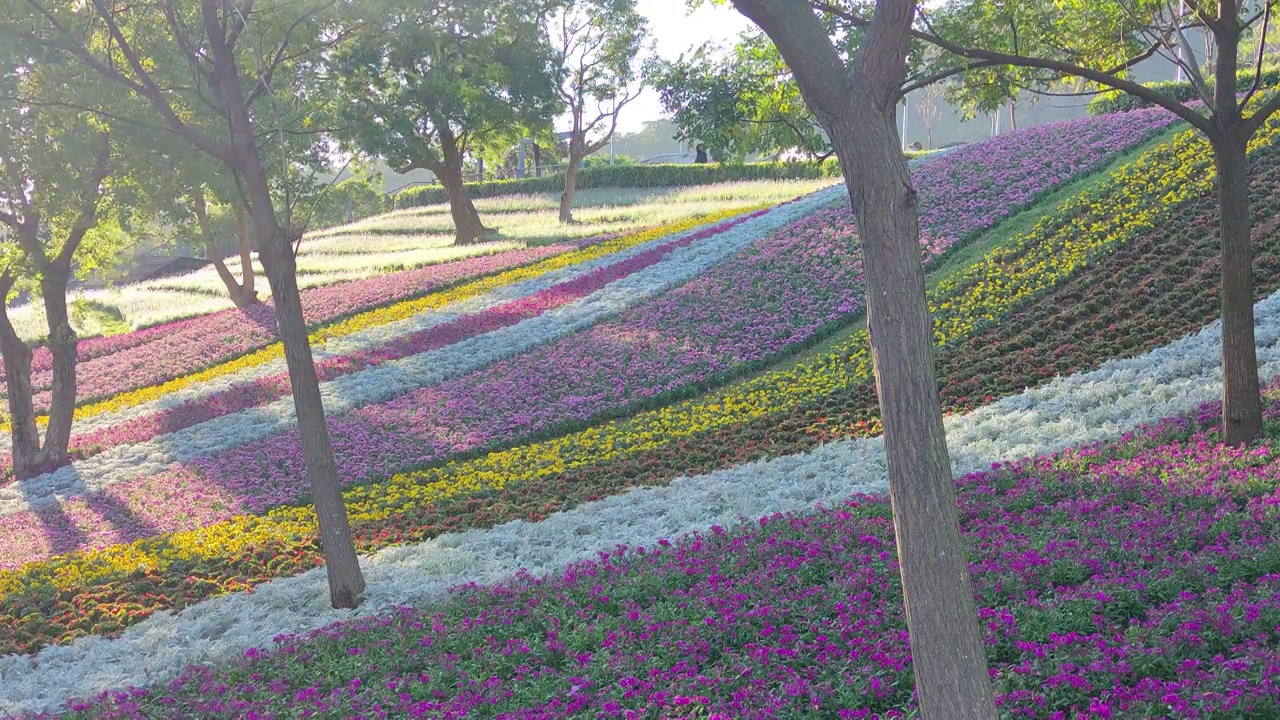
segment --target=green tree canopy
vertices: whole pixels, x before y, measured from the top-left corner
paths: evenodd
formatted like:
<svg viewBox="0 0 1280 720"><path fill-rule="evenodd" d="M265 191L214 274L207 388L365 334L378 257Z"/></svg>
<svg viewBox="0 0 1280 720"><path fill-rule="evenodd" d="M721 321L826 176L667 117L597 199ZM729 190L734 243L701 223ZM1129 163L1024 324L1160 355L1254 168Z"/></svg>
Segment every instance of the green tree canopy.
<svg viewBox="0 0 1280 720"><path fill-rule="evenodd" d="M338 136L345 149L368 156L381 157L398 173L423 168L434 173L450 191L458 242L473 242L483 231L478 215L463 191L461 178L464 156L471 152L482 155L496 148L507 149L528 129L548 125L560 107L554 84L558 73L542 20L550 8L545 0L496 0L482 3L457 0L426 4L413 0L389 0L360 19L361 31L354 40L330 54L328 76L320 90L341 99L336 115L343 129Z"/></svg>

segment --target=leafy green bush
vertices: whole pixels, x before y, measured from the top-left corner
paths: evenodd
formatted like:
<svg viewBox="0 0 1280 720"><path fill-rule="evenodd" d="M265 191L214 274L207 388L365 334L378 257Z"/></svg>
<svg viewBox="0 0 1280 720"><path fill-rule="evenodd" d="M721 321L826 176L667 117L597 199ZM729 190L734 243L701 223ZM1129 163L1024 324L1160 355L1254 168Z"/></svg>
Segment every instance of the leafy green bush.
<svg viewBox="0 0 1280 720"><path fill-rule="evenodd" d="M1153 104L1146 100L1120 91L1113 90L1095 97L1087 107L1090 115L1100 115L1149 107ZM1143 84L1179 102L1186 102L1199 98L1190 81L1163 81ZM1260 84L1261 88L1270 88L1280 85L1280 66L1262 70ZM1253 69L1238 73L1236 81L1237 92L1247 92L1253 84L1255 74Z"/></svg>
<svg viewBox="0 0 1280 720"><path fill-rule="evenodd" d="M350 206L352 220L359 220L385 211L385 202L381 193L367 177L351 177L343 181L325 189L318 203L310 223L311 229L322 229L348 223L348 206Z"/></svg>
<svg viewBox="0 0 1280 720"><path fill-rule="evenodd" d="M577 189L616 187L680 187L733 181L811 179L841 176L840 166L833 158L823 162L776 162L737 164L679 164L619 165L583 168L578 177ZM467 194L474 199L512 194L562 192L564 180L563 175L556 174L543 177L489 181L466 184ZM435 185L410 188L395 196L395 208L416 207L447 202L447 195L442 187Z"/></svg>

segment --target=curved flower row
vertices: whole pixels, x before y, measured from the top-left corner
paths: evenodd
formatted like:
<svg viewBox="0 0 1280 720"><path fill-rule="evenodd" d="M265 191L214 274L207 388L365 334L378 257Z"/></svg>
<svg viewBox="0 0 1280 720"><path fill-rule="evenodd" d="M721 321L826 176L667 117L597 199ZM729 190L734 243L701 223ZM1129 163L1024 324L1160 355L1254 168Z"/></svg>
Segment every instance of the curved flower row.
<svg viewBox="0 0 1280 720"><path fill-rule="evenodd" d="M363 369L432 350L539 315L583 297L622 277L652 265L672 250L717 233L764 212L763 210L706 228L665 238L555 272L450 306L451 313L424 313L409 319L417 321L408 326L405 321L373 327L364 332L339 338L329 343L345 352L327 352L328 346L315 354L317 373L322 383ZM259 366L255 370L276 369L274 374L255 372L221 379L223 389L213 391L206 385L201 394L178 404L171 394L165 407L124 419L115 413L101 417L89 428L81 428L71 439L72 458L82 459L99 453L111 446L140 442L216 418L263 405L290 394L289 377L277 361ZM464 314L458 311L481 305L477 300L488 300L488 309ZM549 285L546 281L557 275L568 275L573 278ZM8 471L8 455L0 452L0 469ZM496 301L503 296L515 294L517 298L503 303ZM544 289L531 292L537 285ZM241 382L225 383L234 378Z"/></svg>
<svg viewBox="0 0 1280 720"><path fill-rule="evenodd" d="M558 408L554 402L544 409L545 418L540 424L535 420L524 423L505 418L499 413L490 412L489 417L480 419L470 418L465 422L473 428L473 438L467 443L451 443L448 449L452 452L466 451L493 441L483 435L485 431L475 432L474 428L484 426L484 421L499 425L513 438L522 425L532 425L531 430L536 432L559 423L576 420L585 420L601 410L589 403L582 403L573 395L574 409ZM952 235L933 227L934 216L929 216L925 225L928 241L923 250L927 257L932 257L946 251L957 238L984 223L990 223L992 218L1008 211L1008 207L1002 207L999 201L1006 201L1007 187L986 199L998 201L986 206L976 204L972 196L969 201L968 208L978 207L985 210L985 214L962 220L956 220L945 214L937 216L943 219L951 220L960 227ZM278 488L286 488L289 483L278 476L287 474L300 477L296 464L282 467L279 458L294 455L291 441L266 449L250 445L237 454L238 458L232 462L234 476L220 475L215 471L211 473L217 485L239 489L244 485L244 457L249 456L272 457L278 481L271 484ZM933 164L926 164L916 173L923 195L937 194L945 196L947 190L937 190L934 185L949 186L957 183L957 168L967 171L960 174L960 178L972 177L973 161L957 162L951 159L958 156L963 159L969 156L1008 159L1000 153L989 153L980 148L962 153L953 153L942 158L947 161L942 172L934 170ZM1136 116L1141 122L1126 117L1127 125L1123 122L1109 121L1105 124L1111 131L1104 142L1096 143L1086 152L1079 153L1078 161L1082 164L1091 157L1090 152L1099 152L1096 146L1110 147L1107 143L1122 145L1133 140L1129 135L1141 137L1135 127L1149 131L1150 127L1158 127L1168 121L1167 114L1152 112ZM783 339L778 348L765 348L762 355L760 350L748 351L746 355L733 355L734 349L721 346L720 350L731 353L730 362L734 364L757 362L763 357L776 352L789 344L806 339L818 326L802 328L799 335ZM703 372L689 374L689 367L677 363L664 368L667 377L678 378L684 384L696 384L717 373L727 370L728 366L717 367L714 362ZM147 462L154 466L175 460L182 461L185 457L163 453L155 447L139 447L118 458L129 461L145 457ZM343 454L344 460L359 459L358 449L363 449L364 456L375 455L382 459L393 458L398 453L385 443L380 446L363 439L352 452ZM55 483L54 492L59 487L73 480L72 474L90 475L94 481L101 480L105 485L117 480L108 467L106 472L95 467L92 472L73 469L63 474L67 476L61 484ZM250 438L242 432L234 435L210 428L201 428L201 438L212 436L226 438L224 446ZM581 361L584 354L580 351L571 357L550 359L546 364L534 363L540 367L567 367ZM258 436L272 426L259 420L243 424L243 430ZM610 368L606 374L614 381L616 391L626 394L632 392L623 385L619 368ZM632 377L637 375L647 380L660 381L649 368L640 367L638 374L635 362L625 369L632 371ZM642 400L648 396L660 394L668 389L661 386L651 387L638 390L638 398ZM682 357L688 362L705 364L707 359L686 352ZM854 307L837 306L836 315L824 322L829 322L849 313ZM216 451L216 447L204 442L198 445L201 456ZM184 445L182 438L177 437L164 439L166 445ZM361 477L367 476L371 470L353 467L352 474ZM430 453L413 458L418 462L432 462L434 456ZM993 143L997 145L1010 144L1020 148L1028 143L1020 136L1013 136L1022 143ZM351 434L364 435L368 430L359 426L351 430ZM1088 135L1084 128L1076 128L1073 123L1074 136ZM761 339L758 332L752 337L743 339L747 342L759 343ZM389 427L387 417L373 421L381 427ZM417 396L403 400L401 404L412 407ZM604 407L619 405L616 399L612 403L606 398L602 400ZM722 328L711 332L712 336L721 337L726 330ZM289 411L286 403L282 403L276 414ZM504 391L497 396L501 399L511 399L511 395ZM1041 130L1023 134L1030 136L1045 135ZM665 356L681 358L679 353L667 351ZM486 411L491 411L495 403L491 401L486 404ZM373 468L372 473L385 472L386 468ZM1092 126L1104 125L1100 121L1090 120ZM795 302L794 299L782 298L782 303ZM31 496L33 492L23 489L23 495ZM335 430L339 436L342 432L340 424ZM344 404L343 407L355 406L357 402ZM738 311L733 311L733 319L737 320ZM281 490L285 497L289 497L288 490ZM603 352L608 352L610 348L596 348ZM853 267L853 275L857 277L858 269ZM803 291L797 297L802 298L807 294ZM395 433L396 438L400 438L404 433ZM981 198L984 193L978 192L975 196ZM401 439L395 446L404 444ZM535 376L534 381L544 380ZM526 402L528 398L521 398L521 402ZM420 431L417 437L424 437ZM612 353L620 358L625 356ZM118 467L122 462L114 462ZM338 391L339 396L346 394ZM1036 163L1027 163L1032 167ZM251 482L257 482L255 477Z"/></svg>
<svg viewBox="0 0 1280 720"><path fill-rule="evenodd" d="M459 523L483 524L525 514L538 518L567 500L566 491L578 502L630 484L631 479L653 470L665 475L671 465L643 463L644 455L692 441L690 461L703 451L696 439L717 428L726 428L801 406L809 398L820 398L837 389L849 387L859 368L845 368L851 350L843 346L815 363L805 363L793 370L767 373L706 402L687 403L672 410L642 413L634 421L610 424L551 441L491 454L482 459L406 475L346 492L362 545L369 548L432 536ZM181 533L30 566L26 572L0 574L0 601L23 607L43 607L47 614L57 614L65 598L80 595L71 589L95 587L105 604L125 603L140 613L233 589L254 578L284 575L314 566L318 558L314 541L313 519L306 508L280 508L264 518L239 518L202 530ZM60 633L108 632L131 622L131 617L71 618L55 625ZM18 647L45 643L50 625L35 621L13 626ZM507 497L505 487L515 482L511 504L489 510L489 499L472 506L468 496ZM571 478L601 466L586 485L566 487L553 481L557 477ZM125 588L126 578L131 587L155 587L147 602L132 604L138 593ZM780 389L797 384L806 391L793 398ZM200 579L189 581L189 573L197 567ZM529 496L520 496L519 487L533 488ZM538 501L539 492L548 492L548 500ZM990 272L1005 273L1007 268L997 267ZM1117 191L1112 186L1098 197Z"/></svg>
<svg viewBox="0 0 1280 720"><path fill-rule="evenodd" d="M1137 552L1123 542L1095 544L1080 536L1112 531L1115 523L1141 522L1164 507L1190 524L1146 523L1171 540L1204 542L1207 553L1221 553L1222 527L1202 523L1197 512L1240 508L1241 496L1261 501L1231 532L1280 542L1272 531L1276 501L1273 470L1246 483L1242 468L1280 467L1276 453L1213 449L1194 439L1186 448L1146 447L1146 456L1125 450L1113 461L1096 447L997 471L995 487L962 479L962 508L969 528L984 526L982 518L1008 525L984 543L973 536L977 548L1042 547L1044 562L1027 563L1021 573L979 559L974 579L981 595L1003 580L997 606L1027 602L1026 591L1048 581L1065 593L1044 598L1051 603L1073 598L1110 602L1093 595L1099 588L1074 589L1106 567L1128 582L1137 563L1168 563L1175 552ZM668 487L642 489L557 513L539 523L516 522L383 551L364 564L370 592L360 612L438 601L457 583L501 581L522 569L534 573L552 572L618 544L654 546L659 540L770 513L811 509L816 504L839 507L850 494L884 490L884 460L879 437L829 443L811 452L677 480ZM284 633L298 633L353 616L326 606L322 569L202 603L177 616L163 615L146 620L116 640L89 639L33 657L0 658L0 710L50 710L72 697L174 677L188 664L227 661ZM1192 411L1218 392L1216 327L1147 355L1107 364L1097 371L1061 379L967 415L948 418L947 431L957 472L972 472L1002 461L1118 437L1167 413ZM1064 492L1095 491L1116 494L1106 523L1067 524L1074 537L1063 538L1063 522L1043 522L1044 512ZM1253 570L1249 583L1270 572L1257 562L1278 562L1271 544L1255 543L1212 560L1216 571L1203 566L1204 559L1185 554L1176 562L1200 568L1201 578L1222 581ZM887 582L895 578L891 539L879 538L876 557L859 563L859 572L802 571L787 584L829 577L852 579L883 571ZM1280 295L1261 304L1267 372L1280 371ZM1030 511L1041 519L1034 525L1054 535L1051 544L1008 542L1011 514ZM1151 446L1215 422L1212 404L1188 419L1165 424L1148 434ZM1214 477L1231 484L1218 505L1193 502L1180 491L1200 487ZM1158 606L1167 589L1182 581L1152 574L1140 599ZM1122 483L1121 476L1150 483L1160 499L1151 508ZM1086 548L1126 557L1125 564L1080 562L1078 552ZM1032 483L1022 492L1006 479L1019 469L1048 481ZM591 596L606 610L617 607L617 587ZM644 586L649 597L680 597L679 585L660 591ZM992 637L996 663L1015 646ZM1021 633L1053 633L1035 622L1018 626ZM1268 416L1280 415L1280 403L1273 392ZM365 669L376 659L351 657L348 661ZM1079 512L1097 512L1095 503L1078 502ZM1083 474L1080 482L1069 481L1061 472ZM185 682L176 684L173 692L190 691ZM292 693L269 692L263 696L293 697ZM730 562L717 575L736 572ZM1012 632L1008 623L991 631ZM762 590L781 592L774 582ZM1124 531L1116 539L1136 540ZM563 695L550 689L542 697Z"/></svg>
<svg viewBox="0 0 1280 720"><path fill-rule="evenodd" d="M859 495L817 513L769 516L725 530L717 526L669 542L645 533L540 580L526 573L495 587L467 586L450 602L330 626L299 637L280 638L273 652L251 652L240 663L190 669L168 684L72 704L69 717L224 717L232 715L371 714L379 711L410 716L463 716L473 711L540 718L686 716L694 710L711 717L786 717L819 709L834 718L906 717L916 709L889 507L883 498ZM1208 434L1183 438L1157 430L1125 444L1089 448L970 474L958 483L965 543L973 550L972 578L1000 711L1010 717L1266 717L1280 704L1280 539L1274 532L1280 483L1280 452L1270 445L1248 450L1223 448Z"/></svg>
<svg viewBox="0 0 1280 720"><path fill-rule="evenodd" d="M515 243L504 241L475 245L466 249L469 254L452 261L437 263L357 281L345 281L303 290L301 294L305 315L312 324L331 322L350 314L421 294L425 286L437 286L429 280L439 274L438 266L484 255L492 255L520 249ZM164 335L203 322L211 315L223 313L235 314L237 310L230 309L158 324L120 334L87 338L77 342L77 355L81 362L129 349L154 341ZM567 250L616 238L627 233L623 231L556 243L556 247ZM41 347L33 352L33 369L42 371L51 369L51 356L46 348Z"/></svg>
<svg viewBox="0 0 1280 720"><path fill-rule="evenodd" d="M365 317L361 327L349 333L333 336L321 330L313 339L312 351L317 364L342 355L365 352L403 337L461 319L464 315L480 313L506 303L524 299L558 285L576 280L609 265L626 261L655 247L697 233L708 232L715 222L765 209L770 206L757 206L697 217L697 229L686 229L686 223L664 226L639 234L622 234L592 239L594 245L624 238L637 242L617 247L611 252L493 287L479 294L461 293L464 297L440 307L429 307L418 312L383 323L386 314ZM119 396L101 405L117 405L112 409L84 417L84 413L97 407L81 408L73 428L73 446L78 436L104 432L121 424L143 422L148 416L163 415L180 406L203 402L214 396L259 383L266 378L287 372L283 357L277 357L228 373L209 377L220 369L201 374L202 379L192 384L175 383L164 386L172 391L136 404L128 404L132 396ZM404 309L392 306L398 316Z"/></svg>
<svg viewBox="0 0 1280 720"><path fill-rule="evenodd" d="M55 554L74 541L76 546L119 543L122 535L136 532L142 536L190 526L203 510L221 515L209 505L222 505L221 512L255 510L254 493L267 489L251 481L241 490L204 470L203 478L192 477L189 468L171 466L205 457L224 458L260 438L291 436L279 430L293 426L293 402L287 397L260 408L227 415L135 445L119 446L99 455L30 480L22 480L0 490L0 525L9 541L0 565L21 564L24 553ZM518 323L444 347L359 370L321 385L337 456L344 476L350 454L342 443L351 441L338 430L348 413L435 384L589 326L707 271L767 234L832 202L845 192L839 186L735 224L717 226L703 241L675 249L653 265L616 280L584 297ZM122 510L97 507L99 491L119 484L112 497L132 497L133 514L151 517L141 524L125 510L124 523L115 523ZM297 493L302 489L291 481L268 492ZM55 498L83 492L83 496L58 505ZM156 499L167 495L170 501L156 505ZM56 513L52 522L44 513Z"/></svg>
<svg viewBox="0 0 1280 720"><path fill-rule="evenodd" d="M379 325L401 320L471 298L501 287L593 259L676 232L756 209L748 208L727 211L626 235L607 241L588 245L527 265L492 275L449 289L360 313L341 321L320 328L311 334L311 343L321 343ZM243 371L282 357L282 346L275 343L223 363L155 385L125 392L101 401L77 407L75 420L135 406L165 397L179 390Z"/></svg>
<svg viewBox="0 0 1280 720"><path fill-rule="evenodd" d="M82 401L92 401L124 391L184 375L277 341L274 307L270 300L250 308L226 310L170 323L96 343L92 341L77 366L77 385ZM464 281L573 251L572 244L556 244L484 255L376 277L366 281L349 282L307 290L300 296L309 325L323 324L394 301L416 297ZM48 361L37 363L33 360L32 382L38 412L47 411L51 372ZM100 345L113 348L112 352L101 352Z"/></svg>

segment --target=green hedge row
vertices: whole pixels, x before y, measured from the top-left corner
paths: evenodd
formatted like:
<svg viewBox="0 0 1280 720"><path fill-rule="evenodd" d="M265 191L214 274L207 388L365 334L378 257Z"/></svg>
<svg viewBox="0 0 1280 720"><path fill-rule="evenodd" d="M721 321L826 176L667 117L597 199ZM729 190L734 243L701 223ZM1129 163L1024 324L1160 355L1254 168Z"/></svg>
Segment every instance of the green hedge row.
<svg viewBox="0 0 1280 720"><path fill-rule="evenodd" d="M841 176L840 164L833 158L822 162L774 162L735 164L660 164L593 167L584 168L578 175L577 189L620 187L682 187L733 181L814 179ZM512 194L562 192L564 181L562 173L543 177L487 181L466 184L467 194L473 199ZM409 208L448 202L444 187L432 185L407 189L394 196L394 208Z"/></svg>
<svg viewBox="0 0 1280 720"><path fill-rule="evenodd" d="M1151 103L1143 99L1118 91L1109 91L1094 98L1087 107L1090 115L1099 115L1150 107ZM1190 81L1164 81L1143 84L1182 103L1199 98ZM1260 83L1264 89L1280 85L1280 66L1263 70ZM1243 93L1249 90L1254 80L1255 72L1251 69L1237 74L1237 92Z"/></svg>

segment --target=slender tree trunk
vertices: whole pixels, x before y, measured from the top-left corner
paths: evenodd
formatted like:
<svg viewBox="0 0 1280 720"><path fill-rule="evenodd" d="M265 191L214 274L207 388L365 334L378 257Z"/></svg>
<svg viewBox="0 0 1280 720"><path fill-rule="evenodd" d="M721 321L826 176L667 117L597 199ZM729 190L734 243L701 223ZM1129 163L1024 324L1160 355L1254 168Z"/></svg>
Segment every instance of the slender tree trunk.
<svg viewBox="0 0 1280 720"><path fill-rule="evenodd" d="M70 323L66 299L67 288L70 277L70 266L63 266L59 264L45 268L41 284L41 289L49 335L48 342L52 358L52 396L45 438L34 469L42 474L69 463L68 450L75 408L77 389L76 363L78 338Z"/></svg>
<svg viewBox="0 0 1280 720"><path fill-rule="evenodd" d="M39 474L31 472L40 448L40 438L34 410L31 377L32 350L17 334L8 315L6 301L0 308L0 347L7 385L7 404L9 409L11 426L11 444L14 474L20 480ZM4 278L3 284L6 296L13 283L12 278Z"/></svg>
<svg viewBox="0 0 1280 720"><path fill-rule="evenodd" d="M865 266L867 307L874 371L880 401L892 507L914 669L922 709L926 718L994 718L994 707L959 524L956 498L938 395L933 349L933 322L927 306L920 255L916 198L904 157L899 148L894 115L878 114L865 103L855 103L856 111L830 131L840 157L857 220Z"/></svg>
<svg viewBox="0 0 1280 720"><path fill-rule="evenodd" d="M1224 138L1214 143L1219 204L1222 264L1221 303L1222 322L1223 428L1224 441L1230 445L1238 445L1258 438L1262 431L1262 415L1254 323L1254 288L1248 191L1249 185L1246 140L1238 138Z"/></svg>
<svg viewBox="0 0 1280 720"><path fill-rule="evenodd" d="M326 562L332 605L336 608L353 608L359 606L359 597L365 586L354 545L326 420L296 278L296 266L291 247L282 230L271 220L254 222L258 228L260 253L271 289L293 395L302 449L319 525L322 549Z"/></svg>
<svg viewBox="0 0 1280 720"><path fill-rule="evenodd" d="M570 155L569 163L566 169L564 190L560 199L559 218L560 223L573 223L572 210L573 198L576 191L576 186L581 159Z"/></svg>
<svg viewBox="0 0 1280 720"><path fill-rule="evenodd" d="M207 207L203 188L197 187L191 193L193 213L197 220L206 253L235 306L242 309L256 304L259 300L252 289L252 266L242 262L243 268L244 284L237 280L226 265L225 259L208 216ZM241 210L238 219L238 231L242 261L247 257L247 219Z"/></svg>
<svg viewBox="0 0 1280 720"><path fill-rule="evenodd" d="M238 242L242 272L242 291L256 302L257 298L255 286L255 272L252 260L252 239L249 214L242 207L238 212Z"/></svg>
<svg viewBox="0 0 1280 720"><path fill-rule="evenodd" d="M1017 130L1016 103L1010 102L1009 108L1010 130Z"/></svg>
<svg viewBox="0 0 1280 720"><path fill-rule="evenodd" d="M258 236L259 253L269 280L289 375L306 470L311 486L333 608L357 608L365 584L355 550L327 425L298 289L291 237L278 224L270 188L257 148L257 140L232 50L225 42L219 0L201 0L202 17L206 35L211 38L212 71L227 111L230 151L223 161L243 179L246 204Z"/></svg>

